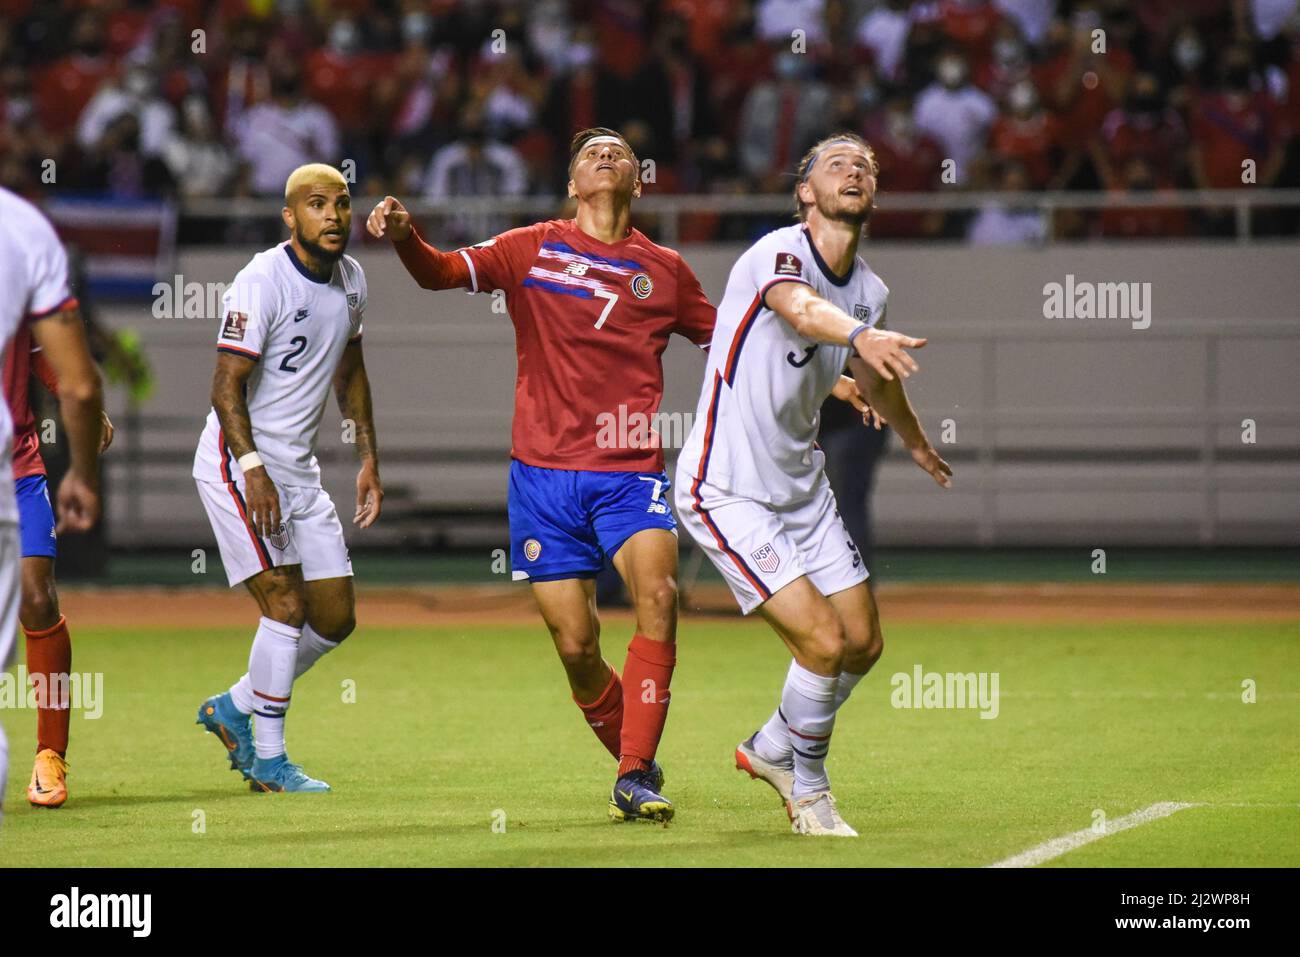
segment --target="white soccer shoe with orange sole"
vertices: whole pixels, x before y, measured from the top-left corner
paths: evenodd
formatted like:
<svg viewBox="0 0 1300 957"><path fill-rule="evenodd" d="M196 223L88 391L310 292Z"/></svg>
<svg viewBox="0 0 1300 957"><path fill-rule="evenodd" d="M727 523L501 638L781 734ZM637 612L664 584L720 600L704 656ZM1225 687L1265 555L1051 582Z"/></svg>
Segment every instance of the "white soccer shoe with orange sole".
<svg viewBox="0 0 1300 957"><path fill-rule="evenodd" d="M793 765L786 767L769 762L760 756L753 746L754 736L739 744L735 752L736 768L745 772L753 779L764 781L776 791L787 808L791 800L794 783Z"/></svg>

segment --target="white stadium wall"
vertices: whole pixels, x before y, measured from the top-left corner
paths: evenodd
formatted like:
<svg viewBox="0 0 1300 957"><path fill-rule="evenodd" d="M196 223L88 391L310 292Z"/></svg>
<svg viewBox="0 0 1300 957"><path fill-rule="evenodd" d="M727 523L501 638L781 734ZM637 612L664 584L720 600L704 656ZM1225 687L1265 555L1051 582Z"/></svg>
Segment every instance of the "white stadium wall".
<svg viewBox="0 0 1300 957"><path fill-rule="evenodd" d="M896 442L881 472L873 513L881 544L1300 544L1300 245L1280 243L1113 244L1011 250L904 244L864 246L866 257L891 288L889 326L932 339L908 388L929 433L956 468L955 488L944 494L902 456ZM493 312L491 297L420 291L385 247L354 249L367 274L370 295L364 336L393 515L415 506L496 514L504 507L514 372L512 331L507 317ZM146 306L102 308L106 323L139 331L156 372L157 388L130 439L124 429L110 458L109 535L117 545L190 545L210 538L189 474L192 451L207 409L216 321L153 318ZM1150 322L1133 319L1044 318L1045 285L1070 283L1150 283ZM666 353L665 413L693 413L702 375L703 356L678 339ZM340 503L351 502L354 470L332 401L322 431L327 487ZM254 249L184 250L178 268L186 283L229 282ZM740 246L686 248L684 252L716 302ZM505 539L500 522L479 526L450 520L447 542ZM387 544L425 539L415 520L366 537ZM109 406L123 416L121 392L112 393ZM940 443L946 419L956 442ZM592 369L591 376L618 375L618 369Z"/></svg>

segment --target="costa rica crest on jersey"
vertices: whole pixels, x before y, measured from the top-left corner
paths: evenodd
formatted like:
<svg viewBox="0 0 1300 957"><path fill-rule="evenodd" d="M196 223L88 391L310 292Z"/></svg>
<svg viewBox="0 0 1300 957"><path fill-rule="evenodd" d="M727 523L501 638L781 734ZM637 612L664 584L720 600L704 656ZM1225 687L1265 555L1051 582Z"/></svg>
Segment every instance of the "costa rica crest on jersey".
<svg viewBox="0 0 1300 957"><path fill-rule="evenodd" d="M760 570L768 575L775 572L779 566L780 560L772 545L768 543L751 553L751 556Z"/></svg>
<svg viewBox="0 0 1300 957"><path fill-rule="evenodd" d="M654 289L651 277L645 273L638 273L631 279L630 284L633 294L639 299L646 299L652 294Z"/></svg>
<svg viewBox="0 0 1300 957"><path fill-rule="evenodd" d="M537 560L541 553L542 547L538 540L529 538L524 545L524 553L527 560L531 562Z"/></svg>

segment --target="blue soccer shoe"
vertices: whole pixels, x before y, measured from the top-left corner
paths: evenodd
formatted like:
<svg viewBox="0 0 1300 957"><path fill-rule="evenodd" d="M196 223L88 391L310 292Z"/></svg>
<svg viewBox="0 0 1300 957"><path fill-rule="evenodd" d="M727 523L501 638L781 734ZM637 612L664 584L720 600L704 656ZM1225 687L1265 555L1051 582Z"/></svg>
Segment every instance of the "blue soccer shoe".
<svg viewBox="0 0 1300 957"><path fill-rule="evenodd" d="M249 779L255 756L255 752L250 717L236 709L229 691L209 698L200 706L196 723L204 726L207 731L217 736L227 750L231 769L240 771L244 779Z"/></svg>
<svg viewBox="0 0 1300 957"><path fill-rule="evenodd" d="M284 753L276 757L268 759L256 758L253 764L249 782L251 791L257 792L322 793L332 790L327 783L312 778L306 774L300 766L290 762Z"/></svg>

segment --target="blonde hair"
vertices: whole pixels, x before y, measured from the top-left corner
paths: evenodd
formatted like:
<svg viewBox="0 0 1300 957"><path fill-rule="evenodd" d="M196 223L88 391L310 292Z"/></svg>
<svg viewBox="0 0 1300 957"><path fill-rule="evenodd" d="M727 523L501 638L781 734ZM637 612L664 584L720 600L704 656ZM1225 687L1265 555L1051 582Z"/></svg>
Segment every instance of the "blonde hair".
<svg viewBox="0 0 1300 957"><path fill-rule="evenodd" d="M302 187L306 186L326 184L348 190L348 184L345 178L336 168L324 163L311 163L296 168L287 179L285 186L285 202L289 203L293 194Z"/></svg>
<svg viewBox="0 0 1300 957"><path fill-rule="evenodd" d="M803 203L799 198L798 192L799 186L806 182L816 161L824 151L833 146L843 143L863 149L867 155L871 174L877 177L879 173L879 165L872 147L860 135L846 132L826 137L812 146L800 161L795 176L794 198L795 202L795 218L801 222L805 221L810 204Z"/></svg>

